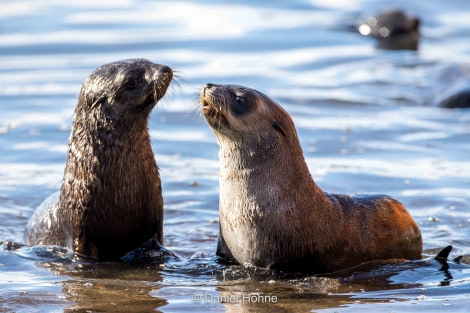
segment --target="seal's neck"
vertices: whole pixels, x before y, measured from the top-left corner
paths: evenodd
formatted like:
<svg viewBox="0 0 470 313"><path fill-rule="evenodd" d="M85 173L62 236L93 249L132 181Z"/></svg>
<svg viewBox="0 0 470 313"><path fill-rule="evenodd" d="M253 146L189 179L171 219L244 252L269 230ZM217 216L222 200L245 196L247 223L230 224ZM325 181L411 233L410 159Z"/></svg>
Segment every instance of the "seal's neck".
<svg viewBox="0 0 470 313"><path fill-rule="evenodd" d="M103 115L98 111L92 115L76 112L69 141L69 147L67 167L75 166L79 167L80 171L74 170L65 172L78 173L82 172L87 173L82 179L91 181L115 178L120 180L114 182L108 181L111 187L116 187L127 178L141 175L146 167L156 168L156 165L150 143L147 127L148 116L138 117L131 123L124 119L118 119Z"/></svg>
<svg viewBox="0 0 470 313"><path fill-rule="evenodd" d="M253 149L252 143L249 147L236 143L219 141L220 147L220 178L221 198L226 203L221 203L221 209L236 206L244 201L256 204L249 210L256 210L261 211L270 209L279 210L303 207L308 204L302 203L306 197L302 193L310 193L310 199L320 202L325 201L326 198L320 188L314 183L304 158L302 150L297 138L290 138L290 140L276 141L272 146L261 144L259 149Z"/></svg>

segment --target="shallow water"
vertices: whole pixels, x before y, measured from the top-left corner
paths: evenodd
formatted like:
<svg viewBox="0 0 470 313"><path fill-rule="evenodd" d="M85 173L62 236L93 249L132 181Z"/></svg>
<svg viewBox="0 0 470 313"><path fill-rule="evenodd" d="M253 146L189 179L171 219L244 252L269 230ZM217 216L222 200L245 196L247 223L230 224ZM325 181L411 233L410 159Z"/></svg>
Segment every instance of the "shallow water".
<svg viewBox="0 0 470 313"><path fill-rule="evenodd" d="M81 84L91 71L101 64L125 58L142 57L168 65L178 71L177 81L152 114L149 126L153 146L161 171L165 204L165 246L182 257L162 265L153 264L89 263L77 260L60 247L0 247L0 312L185 312L189 311L268 312L379 312L467 312L470 302L470 253L470 109L448 110L436 107L436 101L456 86L467 85L470 65L470 2L462 0L417 2L397 1L393 4L421 17L423 36L419 52L375 50L374 42L351 31L352 24L391 6L385 1L350 0L336 1L311 0L307 1L190 1L25 1L11 0L0 3L0 241L23 242L22 233L28 218L41 202L60 187L65 161L72 114ZM451 264L448 270L435 261L423 266L386 267L355 275L343 280L313 277L281 277L275 273L218 264L214 255L218 231L218 147L211 131L196 109L199 89L207 82L241 84L261 90L281 103L291 114L297 127L306 158L315 181L326 191L341 193L386 193L402 201L420 226L423 236L425 257L434 255L447 244L453 244L452 258L463 254L463 265Z"/></svg>

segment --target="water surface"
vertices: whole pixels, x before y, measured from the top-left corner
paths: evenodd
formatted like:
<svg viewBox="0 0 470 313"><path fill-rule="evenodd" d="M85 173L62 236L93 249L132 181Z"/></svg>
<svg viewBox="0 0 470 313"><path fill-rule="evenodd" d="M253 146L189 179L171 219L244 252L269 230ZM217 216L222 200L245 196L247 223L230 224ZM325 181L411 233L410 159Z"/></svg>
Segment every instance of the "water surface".
<svg viewBox="0 0 470 313"><path fill-rule="evenodd" d="M393 4L421 17L423 35L419 52L375 50L375 42L352 31L352 26L369 15L390 8L389 2L360 0L329 1L161 1L130 0L108 1L73 1L11 0L0 3L0 236L0 240L22 243L24 226L36 207L48 196L59 189L64 169L72 114L82 82L98 65L126 58L141 57L172 66L178 73L177 81L152 113L149 127L153 146L161 172L165 205L164 244L182 258L162 264L89 263L73 259L69 252L58 247L25 247L10 249L5 243L0 249L0 312L185 312L189 311L268 312L391 312L467 312L470 302L470 239L470 110L442 110L435 103L454 86L467 85L470 62L470 2L461 0L417 2L399 1ZM451 264L446 268L431 259L426 266L384 267L341 280L315 277L285 277L261 270L219 264L214 255L218 232L218 146L211 131L196 109L199 90L207 82L246 85L264 92L282 104L294 119L309 167L315 180L325 191L340 193L386 193L402 201L420 226L424 242L424 257L435 255L444 245L453 245L452 257L464 255L463 265ZM250 301L252 295L265 297Z"/></svg>

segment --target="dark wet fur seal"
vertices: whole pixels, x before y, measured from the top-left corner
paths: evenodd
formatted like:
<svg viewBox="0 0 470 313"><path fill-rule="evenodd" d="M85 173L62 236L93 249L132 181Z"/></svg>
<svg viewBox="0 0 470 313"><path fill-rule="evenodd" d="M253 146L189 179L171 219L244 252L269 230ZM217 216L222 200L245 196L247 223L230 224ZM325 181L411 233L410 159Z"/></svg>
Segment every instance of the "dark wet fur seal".
<svg viewBox="0 0 470 313"><path fill-rule="evenodd" d="M439 106L443 108L453 109L464 108L470 108L470 88L467 89L459 91L456 93L451 95L439 102Z"/></svg>
<svg viewBox="0 0 470 313"><path fill-rule="evenodd" d="M420 33L419 35L420 18L410 16L400 10L391 10L373 17L369 17L365 23L359 26L359 30L361 34L375 38L377 41L379 49L398 50L418 50Z"/></svg>
<svg viewBox="0 0 470 313"><path fill-rule="evenodd" d="M38 208L28 223L25 233L25 241L27 245L56 245L68 247L79 254L98 260L116 260L152 238L162 244L163 230L163 201L159 172L150 143L147 127L149 115L152 109L164 95L173 77L172 69L167 66L153 63L144 59L131 59L100 66L87 78L82 87L75 112L69 143L67 162L59 198L53 196Z"/></svg>
<svg viewBox="0 0 470 313"><path fill-rule="evenodd" d="M220 201L219 205L220 231L217 254L228 261L268 268L289 272L322 273L333 272L367 262L382 262L391 263L421 258L422 246L421 234L417 225L401 203L387 196L379 195L350 196L324 193L314 182L307 167L294 125L290 116L282 107L267 96L255 90L241 86L208 84L201 90L200 97L204 116L215 134L220 148Z"/></svg>

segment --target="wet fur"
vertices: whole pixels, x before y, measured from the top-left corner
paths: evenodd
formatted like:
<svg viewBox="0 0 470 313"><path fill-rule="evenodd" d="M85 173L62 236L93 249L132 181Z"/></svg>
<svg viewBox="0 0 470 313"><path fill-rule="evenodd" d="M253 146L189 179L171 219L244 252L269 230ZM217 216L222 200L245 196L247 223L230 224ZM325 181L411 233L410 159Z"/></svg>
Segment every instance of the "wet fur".
<svg viewBox="0 0 470 313"><path fill-rule="evenodd" d="M220 233L217 254L230 261L292 272L322 273L336 271L373 260L408 259L421 259L422 244L420 230L403 205L388 196L378 195L352 197L344 195L325 194L314 182L306 164L294 125L288 113L279 105L263 94L249 88L238 86L209 85L201 91L201 101L206 119L213 130L220 146ZM237 116L231 106L238 105L230 95L235 92L246 95L249 99L250 113Z"/></svg>
<svg viewBox="0 0 470 313"><path fill-rule="evenodd" d="M115 260L152 238L162 243L163 231L163 203L159 173L150 142L147 126L148 119L152 108L164 95L172 79L172 70L166 66L155 64L143 59L133 59L101 66L92 73L83 84L75 112L69 143L68 157L58 201L45 204L37 210L27 225L24 239L28 245L44 244L66 246L83 255L99 260Z"/></svg>

